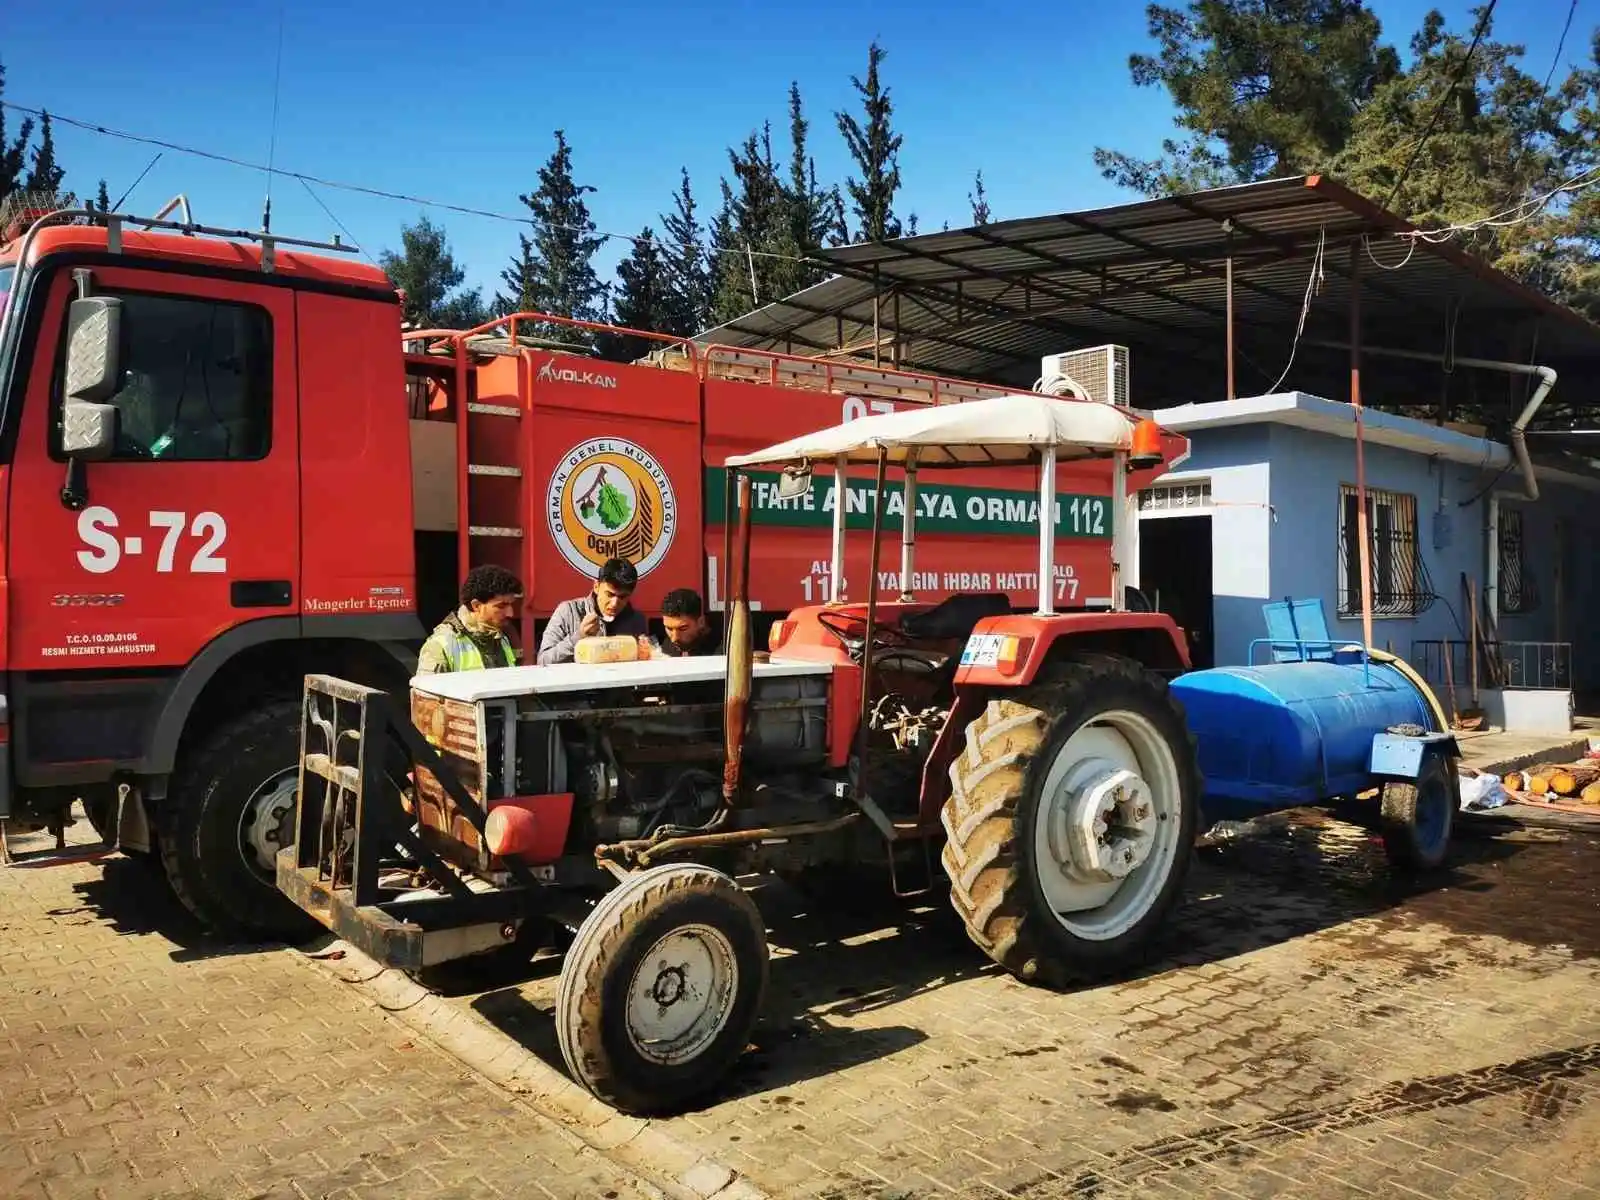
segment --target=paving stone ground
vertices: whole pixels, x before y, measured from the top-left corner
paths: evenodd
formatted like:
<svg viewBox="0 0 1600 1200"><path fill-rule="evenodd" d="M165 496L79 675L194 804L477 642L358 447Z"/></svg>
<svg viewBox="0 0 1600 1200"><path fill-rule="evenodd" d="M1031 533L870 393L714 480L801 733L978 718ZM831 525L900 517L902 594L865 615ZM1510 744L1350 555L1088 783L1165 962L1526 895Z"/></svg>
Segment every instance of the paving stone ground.
<svg viewBox="0 0 1600 1200"><path fill-rule="evenodd" d="M662 1126L780 1196L827 1198L988 1196L1055 1197L1600 1197L1600 840L1579 830L1531 830L1479 817L1461 834L1453 870L1429 881L1399 882L1363 831L1299 813L1264 838L1201 852L1163 958L1134 980L1058 995L999 974L964 937L940 897L912 910L882 900L869 882L816 899L776 886L762 896L775 948L771 991L756 1045L725 1097ZM557 1064L549 1016L556 974L549 964L528 978L495 981L458 967L435 982Z"/></svg>
<svg viewBox="0 0 1600 1200"><path fill-rule="evenodd" d="M1600 839L1577 829L1530 829L1486 816L1461 829L1454 868L1435 879L1399 881L1360 830L1297 813L1266 836L1201 852L1159 961L1133 979L1061 994L1023 986L985 964L937 896L909 906L886 899L871 878L815 897L777 885L760 894L775 947L771 991L756 1043L722 1097L660 1126L778 1196L823 1200L928 1197L1600 1197ZM392 1023L286 951L239 952L200 940L138 865L113 859L102 866L0 871L0 1136L9 1196L475 1195L638 1196L644 1186ZM509 978L466 966L435 974L434 985L559 1065L549 1018L556 971L539 962Z"/></svg>
<svg viewBox="0 0 1600 1200"><path fill-rule="evenodd" d="M653 1192L559 1127L492 1087L285 949L230 948L202 938L145 866L115 857L102 864L0 870L0 1190L7 1198L272 1197L575 1197L636 1200Z"/></svg>

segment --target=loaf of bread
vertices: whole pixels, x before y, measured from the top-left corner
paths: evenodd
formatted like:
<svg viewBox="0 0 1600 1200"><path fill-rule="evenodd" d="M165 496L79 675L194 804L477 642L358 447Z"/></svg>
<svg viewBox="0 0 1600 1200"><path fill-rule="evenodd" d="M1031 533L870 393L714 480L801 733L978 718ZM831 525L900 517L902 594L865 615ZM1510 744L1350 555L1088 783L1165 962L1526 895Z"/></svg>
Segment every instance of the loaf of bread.
<svg viewBox="0 0 1600 1200"><path fill-rule="evenodd" d="M582 638L576 643L574 654L576 663L589 665L620 662L631 662L640 658L640 647L637 638L629 636L595 636Z"/></svg>

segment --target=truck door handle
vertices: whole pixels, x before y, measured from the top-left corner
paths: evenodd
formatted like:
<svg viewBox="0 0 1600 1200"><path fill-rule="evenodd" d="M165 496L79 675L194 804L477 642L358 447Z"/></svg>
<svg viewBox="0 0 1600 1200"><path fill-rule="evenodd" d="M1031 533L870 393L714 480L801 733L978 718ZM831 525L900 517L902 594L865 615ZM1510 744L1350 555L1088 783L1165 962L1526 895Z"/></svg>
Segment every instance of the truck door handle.
<svg viewBox="0 0 1600 1200"><path fill-rule="evenodd" d="M237 608L284 607L292 604L292 586L289 580L234 580L230 586L230 598L232 606Z"/></svg>

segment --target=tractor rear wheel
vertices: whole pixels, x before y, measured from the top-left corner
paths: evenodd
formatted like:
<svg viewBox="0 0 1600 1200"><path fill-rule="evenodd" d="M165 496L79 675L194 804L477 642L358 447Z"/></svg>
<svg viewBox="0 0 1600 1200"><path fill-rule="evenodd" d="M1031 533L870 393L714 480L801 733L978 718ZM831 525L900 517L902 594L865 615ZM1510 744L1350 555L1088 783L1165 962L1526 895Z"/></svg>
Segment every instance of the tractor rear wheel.
<svg viewBox="0 0 1600 1200"><path fill-rule="evenodd" d="M950 768L952 792L941 813L947 839L941 861L951 881L951 898L971 937L993 960L1024 981L1060 986L1124 970L1145 954L1152 935L1179 898L1196 832L1201 785L1193 739L1164 679L1123 656L1083 654L1062 665L1047 681L992 700L966 730L966 748Z"/></svg>
<svg viewBox="0 0 1600 1200"><path fill-rule="evenodd" d="M673 1112L716 1087L744 1050L759 1012L768 980L768 949L764 923L750 897L727 874L696 864L667 864L632 875L606 894L583 922L562 966L555 1011L559 1044L571 1075L595 1096L625 1113L644 1115Z"/></svg>

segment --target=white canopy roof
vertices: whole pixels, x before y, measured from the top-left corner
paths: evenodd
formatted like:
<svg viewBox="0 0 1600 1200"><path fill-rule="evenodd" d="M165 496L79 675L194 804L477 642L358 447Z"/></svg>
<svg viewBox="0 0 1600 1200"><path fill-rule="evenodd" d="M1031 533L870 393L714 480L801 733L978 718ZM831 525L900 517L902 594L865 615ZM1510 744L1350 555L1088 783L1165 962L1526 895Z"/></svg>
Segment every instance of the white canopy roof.
<svg viewBox="0 0 1600 1200"><path fill-rule="evenodd" d="M1056 446L1058 459L1085 458L1130 448L1135 418L1126 411L1101 403L1019 393L978 400L915 408L862 418L786 441L749 454L731 456L724 461L730 467L833 461L843 454L853 463L876 463L881 446L891 464L903 464L914 454L918 465L982 465L1027 462L1046 446Z"/></svg>

